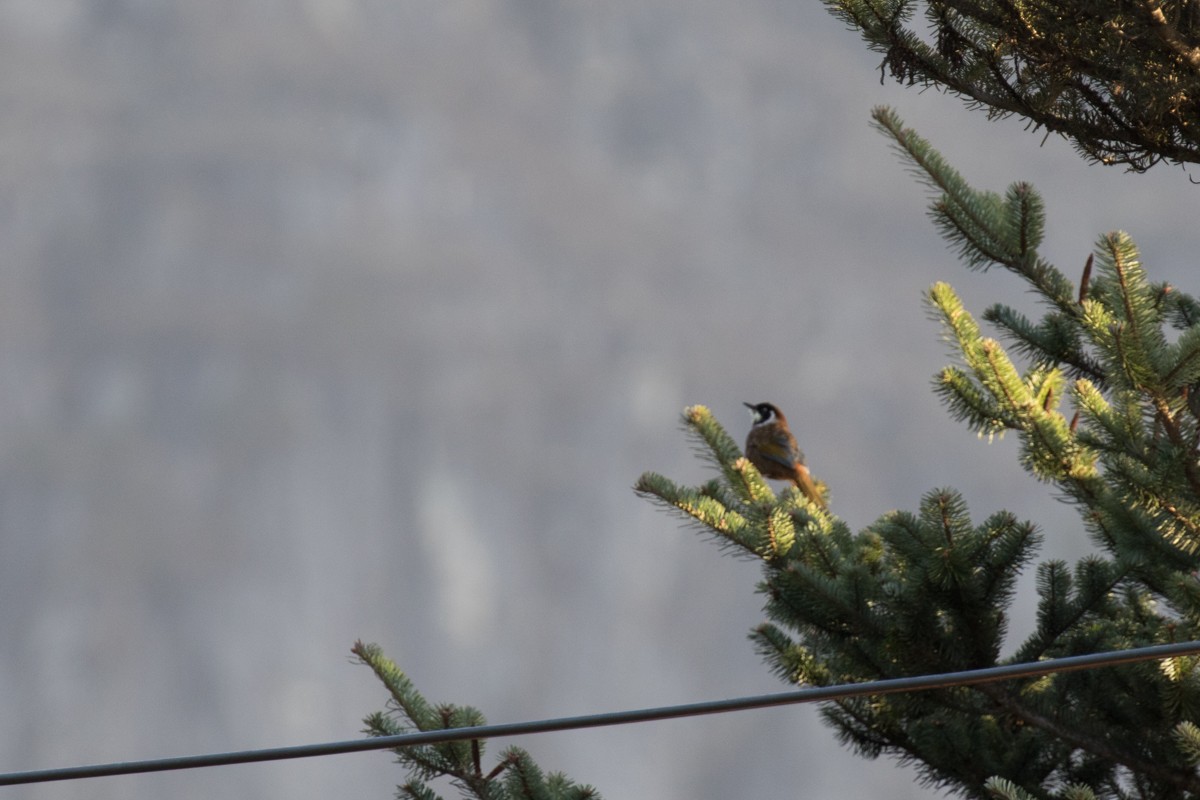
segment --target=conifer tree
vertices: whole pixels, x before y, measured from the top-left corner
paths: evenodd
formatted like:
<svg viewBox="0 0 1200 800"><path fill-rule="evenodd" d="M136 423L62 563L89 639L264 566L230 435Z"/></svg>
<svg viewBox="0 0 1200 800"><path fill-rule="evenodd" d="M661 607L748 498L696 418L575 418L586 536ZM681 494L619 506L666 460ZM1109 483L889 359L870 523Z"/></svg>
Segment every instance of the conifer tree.
<svg viewBox="0 0 1200 800"><path fill-rule="evenodd" d="M1000 654L1017 577L1034 559L1042 536L1035 525L1005 510L974 521L963 497L949 488L929 491L916 512L890 511L859 533L794 488L777 495L705 407L686 408L682 422L718 475L700 487L683 486L653 472L642 475L634 490L687 520L720 543L762 561L766 621L754 630L751 639L773 671L788 683L821 686L972 669L1200 638L1200 303L1169 285L1149 281L1131 238L1120 231L1100 235L1076 285L1038 253L1046 220L1041 199L1029 184L1013 184L1003 195L974 189L888 109L876 109L875 122L935 194L930 215L970 269L1004 268L1026 283L1042 304L1038 320L996 304L981 315L1008 343L987 337L947 283L933 285L926 296L960 357L935 379L935 389L953 415L981 434L1015 433L1023 467L1077 508L1096 550L1073 565L1047 560L1036 567L1037 613L1033 632L1007 656ZM849 699L827 704L821 711L842 741L867 758L888 754L916 767L923 781L967 798L1172 800L1200 797L1200 658L1177 659L924 692ZM428 778L447 775L469 796L483 798L567 798L599 796L559 775L543 776L524 751L511 749L486 773L479 744L458 744L396 751L411 773L399 796L432 800ZM429 705L376 647L358 644L355 650L392 692L392 710L367 717L371 735L482 724L475 709Z"/></svg>
<svg viewBox="0 0 1200 800"><path fill-rule="evenodd" d="M1020 115L1047 132L1067 136L1088 159L1142 171L1162 160L1179 164L1200 162L1200 4L1195 0L1059 0L1051 3L1013 0L821 0L837 16L859 31L869 47L883 55L881 69L902 83L941 87L995 116ZM913 22L915 17L924 17L923 29Z"/></svg>

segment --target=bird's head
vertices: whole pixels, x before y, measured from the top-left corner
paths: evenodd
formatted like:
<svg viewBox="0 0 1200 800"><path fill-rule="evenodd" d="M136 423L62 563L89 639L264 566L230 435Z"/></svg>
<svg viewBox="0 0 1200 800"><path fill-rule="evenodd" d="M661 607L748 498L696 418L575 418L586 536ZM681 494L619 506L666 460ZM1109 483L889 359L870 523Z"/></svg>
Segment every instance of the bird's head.
<svg viewBox="0 0 1200 800"><path fill-rule="evenodd" d="M743 403L751 411L753 419L753 425L756 426L767 424L774 422L784 422L786 421L781 411L774 404L764 402L755 404L747 403Z"/></svg>

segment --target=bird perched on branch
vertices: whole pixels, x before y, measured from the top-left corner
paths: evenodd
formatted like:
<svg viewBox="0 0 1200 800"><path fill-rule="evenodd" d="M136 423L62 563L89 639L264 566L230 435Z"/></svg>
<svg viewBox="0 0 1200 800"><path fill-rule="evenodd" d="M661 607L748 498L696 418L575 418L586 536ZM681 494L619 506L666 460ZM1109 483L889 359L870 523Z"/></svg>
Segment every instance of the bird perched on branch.
<svg viewBox="0 0 1200 800"><path fill-rule="evenodd" d="M786 418L779 408L769 403L743 403L750 409L753 416L753 425L746 439L745 455L764 477L781 480L789 480L809 499L822 508L826 506L804 462L804 456L789 428Z"/></svg>

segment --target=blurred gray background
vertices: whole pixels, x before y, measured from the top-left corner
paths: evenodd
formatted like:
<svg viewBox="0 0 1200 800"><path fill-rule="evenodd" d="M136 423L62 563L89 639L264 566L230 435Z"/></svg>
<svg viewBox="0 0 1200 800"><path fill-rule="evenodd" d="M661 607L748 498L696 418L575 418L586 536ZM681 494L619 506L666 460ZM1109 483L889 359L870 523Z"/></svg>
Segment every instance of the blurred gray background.
<svg viewBox="0 0 1200 800"><path fill-rule="evenodd" d="M997 299L1039 311L1008 273L968 274L925 220L925 194L867 123L872 105L890 103L981 188L1031 178L1047 197L1047 254L1075 279L1096 236L1118 226L1133 233L1154 276L1194 288L1196 186L1170 166L1140 177L1084 164L1064 142L965 110L955 98L879 83L878 58L815 1L549 3L544 0L0 0L0 772L353 738L386 696L369 671L348 661L355 638L379 642L432 700L475 704L495 723L786 690L762 665L744 637L761 618L755 563L731 559L629 490L644 469L696 483L709 477L677 426L684 405L706 403L740 440L750 423L741 401L774 401L786 410L816 473L832 487L833 509L857 528L941 485L961 488L978 518L1004 506L1044 525L1047 557L1075 557L1088 546L1072 511L1018 468L1013 439L987 444L947 417L930 391L930 377L949 357L920 299L931 281L949 279L976 313ZM812 707L799 707L514 740L548 768L595 785L609 798L929 798L911 770L886 759L865 763L839 747ZM403 774L383 752L9 789L3 798L389 798ZM1029 630L1033 604L1027 592L1014 609L1013 636Z"/></svg>

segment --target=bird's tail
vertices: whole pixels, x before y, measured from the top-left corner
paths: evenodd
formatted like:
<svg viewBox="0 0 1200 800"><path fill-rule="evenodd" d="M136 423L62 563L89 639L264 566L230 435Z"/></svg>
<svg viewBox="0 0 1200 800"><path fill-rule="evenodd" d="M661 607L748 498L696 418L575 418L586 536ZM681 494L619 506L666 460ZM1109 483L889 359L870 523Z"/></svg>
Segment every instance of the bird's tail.
<svg viewBox="0 0 1200 800"><path fill-rule="evenodd" d="M813 480L807 467L801 464L797 464L795 470L795 476L791 479L804 495L823 510L828 509L825 501L819 492Z"/></svg>

